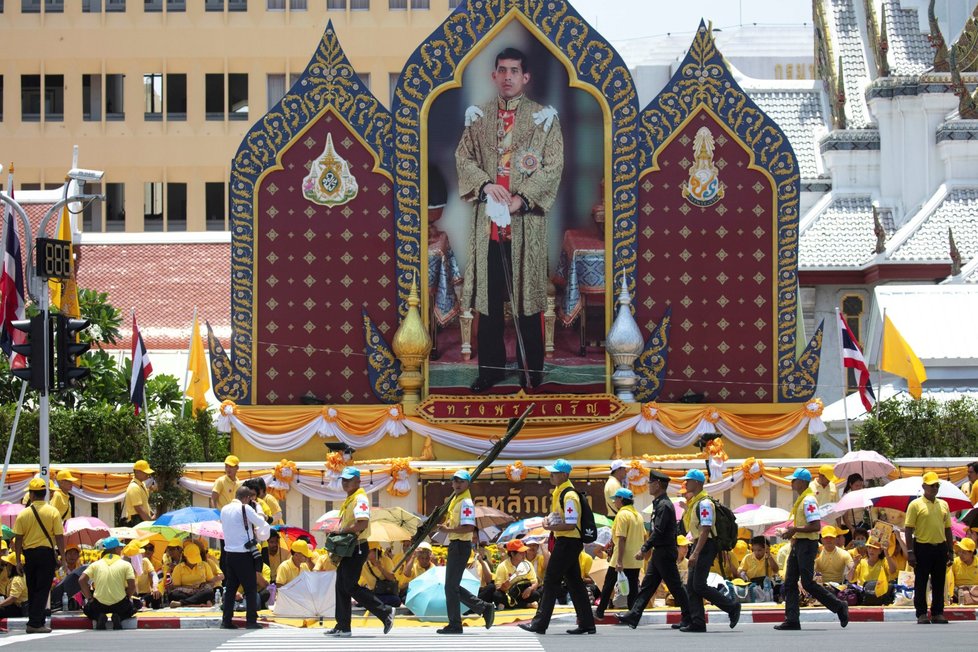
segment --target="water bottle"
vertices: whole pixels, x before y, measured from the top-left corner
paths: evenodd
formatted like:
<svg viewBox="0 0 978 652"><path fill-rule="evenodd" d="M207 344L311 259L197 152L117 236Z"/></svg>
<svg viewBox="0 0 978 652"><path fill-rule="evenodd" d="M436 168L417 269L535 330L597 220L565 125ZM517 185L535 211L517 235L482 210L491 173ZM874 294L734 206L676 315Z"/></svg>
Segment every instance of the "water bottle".
<svg viewBox="0 0 978 652"><path fill-rule="evenodd" d="M218 587L215 592L215 605L223 605L223 592L222 588Z"/></svg>
<svg viewBox="0 0 978 652"><path fill-rule="evenodd" d="M63 592L62 595L62 612L67 612L68 610L69 599L67 595L67 592Z"/></svg>
<svg viewBox="0 0 978 652"><path fill-rule="evenodd" d="M271 583L268 587L269 598L267 602L268 606L273 606L275 602L276 592L277 594L277 588L275 583Z"/></svg>

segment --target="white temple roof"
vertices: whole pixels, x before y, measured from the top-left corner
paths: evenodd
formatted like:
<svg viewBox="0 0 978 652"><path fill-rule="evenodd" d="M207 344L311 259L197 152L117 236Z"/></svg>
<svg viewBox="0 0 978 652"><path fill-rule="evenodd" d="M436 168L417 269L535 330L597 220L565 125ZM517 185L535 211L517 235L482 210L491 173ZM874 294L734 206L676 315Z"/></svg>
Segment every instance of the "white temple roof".
<svg viewBox="0 0 978 652"><path fill-rule="evenodd" d="M834 197L818 212L802 220L799 250L799 269L860 268L874 258L876 241L871 197L867 195Z"/></svg>

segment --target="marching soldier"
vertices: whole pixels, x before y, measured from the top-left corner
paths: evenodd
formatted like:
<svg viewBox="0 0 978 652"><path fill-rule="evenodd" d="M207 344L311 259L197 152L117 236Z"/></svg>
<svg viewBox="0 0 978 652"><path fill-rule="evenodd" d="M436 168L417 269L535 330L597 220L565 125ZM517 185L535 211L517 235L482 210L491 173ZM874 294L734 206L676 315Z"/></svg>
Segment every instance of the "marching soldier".
<svg viewBox="0 0 978 652"><path fill-rule="evenodd" d="M448 549L446 562L445 589L448 623L446 627L436 630L440 634L463 634L460 602L465 604L470 610L483 616L487 630L493 625L495 606L491 603L482 601L459 584L471 556L473 535L476 531L475 506L469 489L471 477L466 470L459 470L452 476L453 494L447 513L447 522L438 526L440 531L448 535Z"/></svg>

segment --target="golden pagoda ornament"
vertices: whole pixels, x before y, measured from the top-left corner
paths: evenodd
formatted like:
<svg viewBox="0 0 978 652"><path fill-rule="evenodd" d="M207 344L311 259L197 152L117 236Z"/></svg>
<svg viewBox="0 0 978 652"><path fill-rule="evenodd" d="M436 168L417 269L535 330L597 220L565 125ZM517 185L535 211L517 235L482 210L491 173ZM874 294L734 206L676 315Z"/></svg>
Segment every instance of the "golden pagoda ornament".
<svg viewBox="0 0 978 652"><path fill-rule="evenodd" d="M322 154L310 163L309 174L304 178L302 187L305 198L314 203L325 206L332 207L343 205L354 199L358 193L358 184L350 169L349 163L338 154L334 147L331 134L328 134L325 148Z"/></svg>

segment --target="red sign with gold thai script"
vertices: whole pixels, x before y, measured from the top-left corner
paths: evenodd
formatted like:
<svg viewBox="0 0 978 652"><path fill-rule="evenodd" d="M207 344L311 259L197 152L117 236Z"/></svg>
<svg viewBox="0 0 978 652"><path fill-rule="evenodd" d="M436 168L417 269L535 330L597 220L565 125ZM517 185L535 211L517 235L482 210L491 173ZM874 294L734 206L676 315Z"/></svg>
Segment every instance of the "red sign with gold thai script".
<svg viewBox="0 0 978 652"><path fill-rule="evenodd" d="M534 423L561 422L591 422L612 421L620 417L627 407L614 395L578 395L574 394L552 395L528 395L521 392L515 395L465 396L432 395L419 405L418 414L429 422L454 423L503 423L512 418L519 417L531 403L536 406L528 421Z"/></svg>
<svg viewBox="0 0 978 652"><path fill-rule="evenodd" d="M552 510L550 502L553 488L547 480L528 480L518 483L512 483L504 480L499 482L478 480L472 483L471 491L475 505L497 509L517 519L544 516ZM439 505L445 502L452 495L452 486L450 481L422 480L423 505L425 513L429 514ZM575 488L586 496L593 510L598 514L605 514L607 510L603 490L606 479L581 480L577 479L573 481Z"/></svg>

